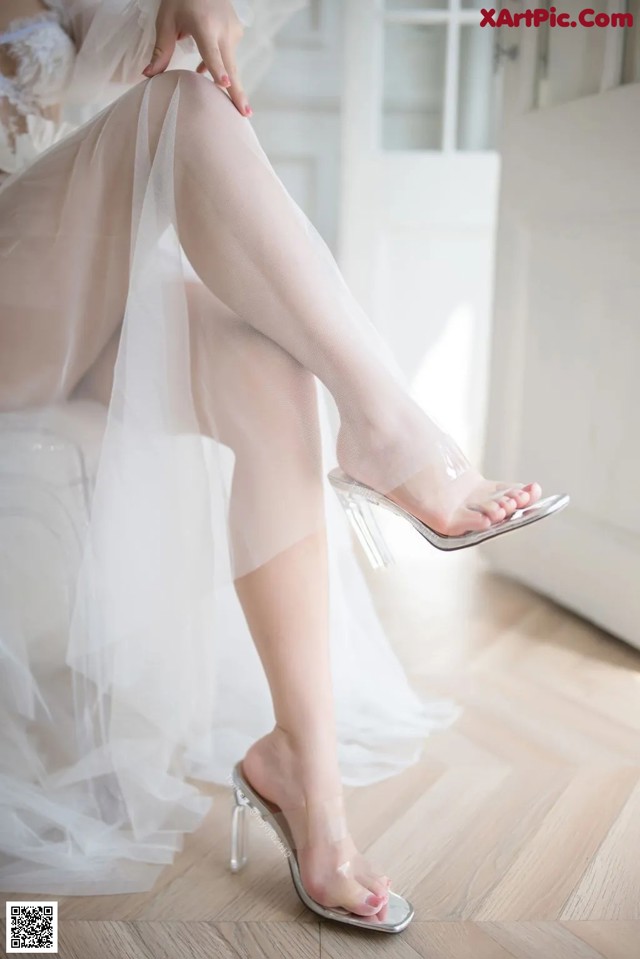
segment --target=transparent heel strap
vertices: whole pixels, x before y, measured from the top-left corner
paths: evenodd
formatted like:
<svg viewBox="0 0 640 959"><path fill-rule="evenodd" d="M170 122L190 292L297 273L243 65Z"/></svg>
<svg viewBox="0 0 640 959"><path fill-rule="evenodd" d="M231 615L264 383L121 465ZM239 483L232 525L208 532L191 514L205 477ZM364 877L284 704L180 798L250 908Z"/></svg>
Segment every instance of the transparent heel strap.
<svg viewBox="0 0 640 959"><path fill-rule="evenodd" d="M458 479L474 467L453 438L422 410L416 407L413 414L399 424L397 442L393 449L367 459L366 478L355 475L380 494L387 495L402 485L407 493L423 497L425 484L437 482L443 486ZM349 461L358 463L358 451L354 449L350 451Z"/></svg>
<svg viewBox="0 0 640 959"><path fill-rule="evenodd" d="M373 871L382 876L381 871L374 869L369 862L346 841L350 836L343 796L338 796L331 799L271 811L271 815L278 824L290 848L298 854L303 850L324 849L326 855L327 846L335 847L328 855L328 862L324 861L325 870L329 866L336 873L345 878L354 879L363 884Z"/></svg>

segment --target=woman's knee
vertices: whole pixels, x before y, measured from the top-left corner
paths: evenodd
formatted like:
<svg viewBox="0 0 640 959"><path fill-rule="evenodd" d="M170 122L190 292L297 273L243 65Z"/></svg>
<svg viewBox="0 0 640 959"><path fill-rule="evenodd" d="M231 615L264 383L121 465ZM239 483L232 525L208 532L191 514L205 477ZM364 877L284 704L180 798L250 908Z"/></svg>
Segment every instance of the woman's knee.
<svg viewBox="0 0 640 959"><path fill-rule="evenodd" d="M209 119L213 116L223 116L225 110L235 110L231 100L223 90L207 78L191 70L178 69L166 71L146 81L151 87L152 104L156 100L167 109L175 95L177 97L180 114L192 118L196 121Z"/></svg>

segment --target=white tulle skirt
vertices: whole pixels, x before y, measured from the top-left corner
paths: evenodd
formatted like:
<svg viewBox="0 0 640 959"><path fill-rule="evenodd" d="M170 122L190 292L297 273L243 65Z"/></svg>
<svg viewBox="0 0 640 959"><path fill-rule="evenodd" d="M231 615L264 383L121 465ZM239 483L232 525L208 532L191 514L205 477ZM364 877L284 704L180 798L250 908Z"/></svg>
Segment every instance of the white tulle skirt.
<svg viewBox="0 0 640 959"><path fill-rule="evenodd" d="M325 244L276 177L250 125L207 79L176 70L135 87L0 187L0 422L1 888L8 891L80 895L148 890L212 805L190 779L226 784L232 766L274 722L269 689L234 588L234 577L253 571L324 524L329 548L330 637L341 769L345 785L368 784L392 775L419 759L426 735L448 726L459 714L455 703L416 696L384 633L353 547L349 527L325 475L335 463L336 409L327 389L302 360L315 355L337 383L361 372L375 390L381 363L393 378L400 376L375 330L350 295ZM422 463L419 444L414 459L389 464L388 489ZM349 350L360 357L349 370Z"/></svg>

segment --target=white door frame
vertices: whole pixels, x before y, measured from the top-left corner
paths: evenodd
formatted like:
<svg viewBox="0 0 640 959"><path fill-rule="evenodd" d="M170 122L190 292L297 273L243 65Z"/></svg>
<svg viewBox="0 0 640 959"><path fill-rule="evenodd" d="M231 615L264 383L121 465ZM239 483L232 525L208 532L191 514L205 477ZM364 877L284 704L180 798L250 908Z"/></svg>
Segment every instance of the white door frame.
<svg viewBox="0 0 640 959"><path fill-rule="evenodd" d="M618 30L607 31L599 93L556 106L535 109L536 30L519 30L519 55L507 65L502 137L502 178L500 195L490 383L484 473L500 479L528 481L539 477L547 492L569 492L573 501L562 514L478 548L493 568L542 592L640 648L640 508L636 504L640 449L637 426L637 381L630 370L631 355L640 355L640 327L637 321L637 272L633 251L640 247L640 195L634 158L640 155L640 83L618 86L622 75L622 47ZM568 257L561 263L552 262L544 244ZM580 275L579 258L590 264L590 271ZM606 307L615 292L615 309Z"/></svg>

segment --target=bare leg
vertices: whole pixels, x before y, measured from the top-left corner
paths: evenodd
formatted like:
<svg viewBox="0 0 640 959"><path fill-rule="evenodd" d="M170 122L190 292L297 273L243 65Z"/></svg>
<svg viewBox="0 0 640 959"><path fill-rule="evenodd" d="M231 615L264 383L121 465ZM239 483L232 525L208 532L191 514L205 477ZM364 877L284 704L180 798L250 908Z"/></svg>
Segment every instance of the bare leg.
<svg viewBox="0 0 640 959"><path fill-rule="evenodd" d="M328 250L312 243L305 223L265 157L251 126L237 112L224 93L200 77L186 74L178 78L181 109L177 121L176 196L179 231L185 250L204 283L241 317L275 341L324 382L337 403L342 423L336 452L341 466L349 473L391 496L445 534L485 528L541 496L537 483L521 489L485 480L468 462L459 449L420 410L386 364L372 329L359 322L359 307L341 279ZM150 82L170 88L176 84L176 78L166 74ZM509 495L495 495L500 486L508 486Z"/></svg>
<svg viewBox="0 0 640 959"><path fill-rule="evenodd" d="M259 792L283 808L301 807L341 797L329 648L327 545L324 524L323 491L314 377L276 344L240 320L202 285L191 283L187 286L195 408L203 432L232 447L236 457L230 511L234 555L244 567L252 544L246 532L267 521L271 525L270 542L276 544L278 528L287 528L291 509L303 509L316 518L317 530L290 546L252 572L235 579L235 587L269 682L277 727L250 748L244 760L245 772ZM362 915L374 915L383 904L389 881L359 854L349 835L338 843L326 841L322 819L313 821L315 835L296 817L292 822L294 834L304 831L299 858L303 881L310 894L325 906L341 906ZM118 343L117 333L76 389L74 395L109 403ZM348 859L354 865L347 877L336 868ZM280 466L283 456L288 464L285 489Z"/></svg>
<svg viewBox="0 0 640 959"><path fill-rule="evenodd" d="M3 303L17 306L3 310L0 389L0 406L16 409L70 395L117 333L127 289L134 139L142 97L150 85L150 128L152 152L177 89L180 97L175 140L177 221L182 245L207 288L237 316L245 343L267 345L272 359L249 364L248 371L290 368L282 401L269 408L279 390L257 390L252 425L266 407L268 424L293 411L287 431L298 442L292 467L285 458L289 450L280 429L268 435L269 442L259 453L236 433L238 422L219 415L215 435L230 435L239 456L234 502L249 502L252 489L269 489L269 480L256 486L255 464L283 464L294 513L306 511L307 536L280 543L279 522L263 530L272 559L236 582L272 687L279 725L270 738L247 755L247 771L263 793L285 807L304 797L329 796L336 786L335 750L327 667L326 560L321 532L320 486L309 391L310 371L318 375L334 394L342 419L339 459L345 469L382 489L400 472L409 473L417 453L429 465L419 493L427 502L441 493L432 471L444 468L432 448L437 432L386 368L374 342L354 320L357 310L328 260L320 258L280 181L268 166L252 130L221 91L204 78L178 71L159 76L128 93L79 137L70 138L30 170L26 179L0 194L0 227L17 219L25 227L18 246L8 246L0 267ZM355 909L357 887L326 887L335 850L326 848L306 871L310 892ZM48 291L44 310L41 296L32 310L28 278L37 259L39 289ZM99 178L90 162L96 152L102 159ZM265 523L265 509L256 505L255 523ZM208 381L201 367L194 378L201 386ZM247 530L246 517L233 525L238 532ZM223 409L234 417L228 391ZM239 560L253 561L238 543ZM322 680L304 668L312 662ZM250 414L252 406L244 404L239 414ZM219 369L211 381L224 382ZM368 470L375 470L379 483L373 482Z"/></svg>
<svg viewBox="0 0 640 959"><path fill-rule="evenodd" d="M335 841L326 839L335 825L335 799L342 791L336 756L337 747L328 641L326 543L324 535L318 533L304 539L255 571L236 580L236 588L270 684L277 725L273 731L250 748L242 764L251 783L265 796L285 810L296 809L294 817L288 817L298 846L304 846L298 853L303 882L310 895L326 906L341 906L362 915L374 915L384 904L390 880L358 854L350 835ZM352 865L348 875L341 874L338 867L348 860Z"/></svg>
<svg viewBox="0 0 640 959"><path fill-rule="evenodd" d="M140 104L146 88L150 86L150 144L152 154L175 96L179 98L175 134L175 184L177 224L183 248L206 286L239 317L279 345L326 384L337 404L342 422L337 447L338 462L350 474L387 493L443 533L484 528L540 496L538 484L506 490L499 502L494 499L499 483L485 480L415 403L384 361L384 349L343 281L326 245L312 242L309 227L268 162L249 122L240 116L224 92L203 77L184 71L170 71L129 90L83 138L74 136L47 158L47 177L38 176L39 163L29 172L24 187L0 196L0 213L8 224L17 215L28 231L33 219L35 235L42 235L43 208L57 233L41 255L36 241L24 242L7 263L6 298L22 304L4 323L2 356L12 358L0 371L1 393L18 406L38 402L38 395L66 395L112 336L108 318L118 316L126 286L134 148ZM51 283L51 315L61 316L71 294L81 306L76 289L79 275L92 276L85 307L97 307L83 336L74 335L86 322L82 315L68 316L66 330L39 311L33 318L22 290L31 265L40 253L43 282ZM47 376L27 378L35 342L42 353L41 369L49 361ZM102 190L96 190L91 164L92 150L102 150ZM72 234L86 241L75 260L61 257ZM74 163L74 203L64 191L64 175ZM88 223L104 223L102 236L87 241ZM59 196L52 199L53 185L58 175L63 182Z"/></svg>
<svg viewBox="0 0 640 959"><path fill-rule="evenodd" d="M250 573L235 579L236 590L268 679L277 727L250 748L243 765L253 785L266 797L284 809L314 806L341 796L329 651L328 578L321 464L314 377L278 345L239 320L203 287L189 286L197 408L203 426L233 448L236 455L231 512L234 553L241 565L246 567L247 531L268 520L273 526L270 541L291 523L291 510L317 517L317 529ZM325 906L341 906L363 915L374 915L385 901L388 880L358 853L349 835L338 843L327 841L325 819L330 812L321 807L321 815L310 820L293 817L290 824L300 849L298 854L303 881L310 894ZM353 864L349 875L342 875L336 868L347 860ZM279 464L288 463L285 478Z"/></svg>

